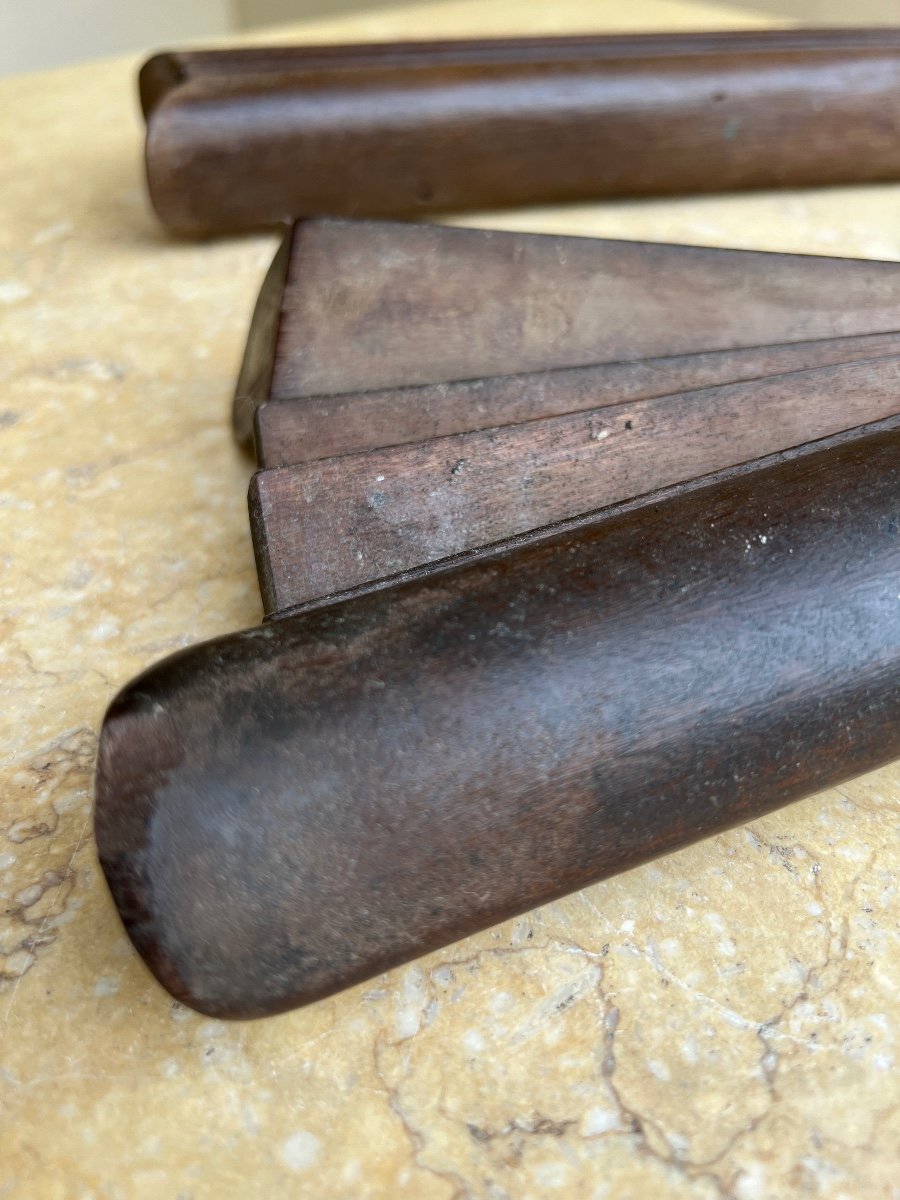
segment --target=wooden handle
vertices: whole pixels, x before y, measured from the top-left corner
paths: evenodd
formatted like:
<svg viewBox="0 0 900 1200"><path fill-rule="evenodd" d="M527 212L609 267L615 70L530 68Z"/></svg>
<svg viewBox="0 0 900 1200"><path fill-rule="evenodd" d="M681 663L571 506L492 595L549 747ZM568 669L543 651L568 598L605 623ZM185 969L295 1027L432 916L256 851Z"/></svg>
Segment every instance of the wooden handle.
<svg viewBox="0 0 900 1200"><path fill-rule="evenodd" d="M492 42L199 52L155 57L144 68L140 85L147 119L147 179L153 203L163 223L179 233L202 234L264 225L307 214L385 216L631 195L888 180L900 177L900 37L896 30L803 30L746 34L505 40Z"/></svg>
<svg viewBox="0 0 900 1200"><path fill-rule="evenodd" d="M182 1001L215 1016L255 1017L314 1000L502 919L900 756L900 433L895 428L643 504L468 567L194 647L152 668L115 699L102 731L97 781L96 835L102 864L130 935L161 981Z"/></svg>

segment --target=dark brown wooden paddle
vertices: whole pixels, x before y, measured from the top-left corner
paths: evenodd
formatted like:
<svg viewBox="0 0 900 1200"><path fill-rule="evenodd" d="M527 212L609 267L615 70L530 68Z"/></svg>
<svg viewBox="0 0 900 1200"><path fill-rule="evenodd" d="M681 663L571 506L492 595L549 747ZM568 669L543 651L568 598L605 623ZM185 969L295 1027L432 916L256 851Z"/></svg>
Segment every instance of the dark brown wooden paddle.
<svg viewBox="0 0 900 1200"><path fill-rule="evenodd" d="M182 1001L218 1017L261 1016L316 999L501 919L878 765L900 753L900 422L895 417L867 436L843 438L633 502L555 533L531 534L519 549L437 572L432 577L184 650L137 678L113 703L102 730L97 776L96 833L101 862L131 937L161 981Z"/></svg>

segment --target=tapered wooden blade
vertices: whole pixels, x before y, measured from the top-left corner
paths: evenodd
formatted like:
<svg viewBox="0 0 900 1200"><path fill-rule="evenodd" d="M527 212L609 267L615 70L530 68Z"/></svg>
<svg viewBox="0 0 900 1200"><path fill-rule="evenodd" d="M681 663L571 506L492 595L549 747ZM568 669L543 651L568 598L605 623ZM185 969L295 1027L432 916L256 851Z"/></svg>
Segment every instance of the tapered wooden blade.
<svg viewBox="0 0 900 1200"><path fill-rule="evenodd" d="M429 564L704 474L900 413L900 358L894 357L809 370L639 401L257 472L251 485L251 524L264 603L269 614L428 568Z"/></svg>
<svg viewBox="0 0 900 1200"><path fill-rule="evenodd" d="M524 372L891 332L900 329L900 264L384 222L315 220L299 223L288 234L261 293L236 394L234 427L242 440L251 438L254 409L262 402L441 383Z"/></svg>
<svg viewBox="0 0 900 1200"><path fill-rule="evenodd" d="M301 401L269 401L256 411L255 445L259 467L281 466L581 411L730 383L762 379L787 372L900 354L900 333L835 339L606 364L409 387L311 397Z"/></svg>

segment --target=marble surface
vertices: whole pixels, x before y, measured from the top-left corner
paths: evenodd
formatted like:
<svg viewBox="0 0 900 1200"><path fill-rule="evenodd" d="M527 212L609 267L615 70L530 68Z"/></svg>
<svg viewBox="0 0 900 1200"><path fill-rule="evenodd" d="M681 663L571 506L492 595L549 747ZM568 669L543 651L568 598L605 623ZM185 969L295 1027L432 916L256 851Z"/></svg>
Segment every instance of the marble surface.
<svg viewBox="0 0 900 1200"><path fill-rule="evenodd" d="M0 696L0 1196L36 1200L228 1200L233 1197L610 1198L827 1197L836 1200L900 1197L900 843L900 770L895 766L513 921L306 1010L251 1025L209 1021L172 1002L147 973L125 939L98 871L91 835L91 781L98 726L112 692L145 665L189 642L257 622L260 614L243 498L250 467L229 441L228 403L250 310L274 243L268 236L192 245L166 239L144 200L132 60L7 81L0 86ZM470 218L477 223L751 247L900 258L900 188L873 188L603 205ZM574 0L537 9L503 0L460 1L335 18L293 32L310 40L601 28L724 27L760 23L738 9L645 0L615 9Z"/></svg>

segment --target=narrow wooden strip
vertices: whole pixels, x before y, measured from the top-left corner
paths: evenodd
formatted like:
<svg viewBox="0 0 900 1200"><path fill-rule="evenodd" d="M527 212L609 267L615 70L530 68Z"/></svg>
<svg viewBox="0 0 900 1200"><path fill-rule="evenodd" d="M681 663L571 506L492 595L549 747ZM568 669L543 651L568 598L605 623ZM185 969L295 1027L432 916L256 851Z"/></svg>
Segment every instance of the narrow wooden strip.
<svg viewBox="0 0 900 1200"><path fill-rule="evenodd" d="M660 398L260 472L253 478L250 495L251 522L265 608L268 614L391 575L711 471L894 414L900 409L900 360L895 358L824 368Z"/></svg>
<svg viewBox="0 0 900 1200"><path fill-rule="evenodd" d="M900 351L900 334L892 333L608 364L411 387L269 402L257 409L255 439L259 468L287 465L498 426L734 382L747 381L791 371L893 355Z"/></svg>
<svg viewBox="0 0 900 1200"><path fill-rule="evenodd" d="M828 450L837 449L859 440L900 431L900 415L896 415L783 449L756 459L748 460L592 510L482 546L478 546L455 555L332 593L266 615L265 622L283 620L364 596L422 581L478 563L487 563L521 549L540 546L560 536L584 532L615 516L625 516L646 508L655 508L681 496L709 487L737 483L746 475Z"/></svg>

